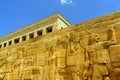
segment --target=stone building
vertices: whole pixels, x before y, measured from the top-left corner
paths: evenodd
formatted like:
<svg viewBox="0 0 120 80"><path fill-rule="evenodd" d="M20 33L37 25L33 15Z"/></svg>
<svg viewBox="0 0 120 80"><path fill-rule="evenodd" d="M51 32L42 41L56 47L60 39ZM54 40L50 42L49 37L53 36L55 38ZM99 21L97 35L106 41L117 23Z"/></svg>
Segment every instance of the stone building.
<svg viewBox="0 0 120 80"><path fill-rule="evenodd" d="M55 14L44 19L29 25L25 27L10 34L5 36L0 39L0 48L6 47L11 45L14 44L24 41L29 40L29 39L37 37L47 33L51 32L55 30L61 29L71 26L71 25L63 16L58 13Z"/></svg>
<svg viewBox="0 0 120 80"><path fill-rule="evenodd" d="M0 38L0 80L120 80L120 30L120 12L118 11L113 13L90 20L77 24L73 25L68 21L59 13L54 14L37 22L36 22L18 30Z"/></svg>

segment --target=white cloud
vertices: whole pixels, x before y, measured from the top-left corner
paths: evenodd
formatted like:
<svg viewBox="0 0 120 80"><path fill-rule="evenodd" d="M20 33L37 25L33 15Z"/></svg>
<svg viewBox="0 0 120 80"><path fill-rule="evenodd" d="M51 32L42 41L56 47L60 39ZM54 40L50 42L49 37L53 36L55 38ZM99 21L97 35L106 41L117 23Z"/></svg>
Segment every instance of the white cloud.
<svg viewBox="0 0 120 80"><path fill-rule="evenodd" d="M61 0L61 4L72 4L74 2L71 0Z"/></svg>

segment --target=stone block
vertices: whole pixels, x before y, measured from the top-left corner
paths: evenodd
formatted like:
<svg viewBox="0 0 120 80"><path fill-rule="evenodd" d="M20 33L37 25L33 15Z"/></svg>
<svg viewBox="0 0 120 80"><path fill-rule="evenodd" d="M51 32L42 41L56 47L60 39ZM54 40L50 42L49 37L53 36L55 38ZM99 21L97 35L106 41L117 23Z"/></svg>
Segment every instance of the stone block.
<svg viewBox="0 0 120 80"><path fill-rule="evenodd" d="M120 45L114 45L109 48L110 52L111 63L112 62L120 62Z"/></svg>

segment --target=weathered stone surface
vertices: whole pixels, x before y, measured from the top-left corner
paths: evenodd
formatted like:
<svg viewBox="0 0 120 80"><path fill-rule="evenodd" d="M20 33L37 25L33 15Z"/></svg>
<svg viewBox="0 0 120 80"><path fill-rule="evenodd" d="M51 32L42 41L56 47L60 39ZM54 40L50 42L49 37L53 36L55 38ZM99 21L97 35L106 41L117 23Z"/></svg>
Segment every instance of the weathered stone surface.
<svg viewBox="0 0 120 80"><path fill-rule="evenodd" d="M10 45L6 45L3 41L7 39L11 38L11 35L16 34L15 36L19 35L20 36L20 32L18 35L17 33L22 31L20 30L2 38L0 40L4 45L4 47L1 47L0 52L0 80L120 80L120 32L119 30L120 12L116 12L111 14L110 14L100 17L78 24L71 26L73 27L68 27L64 29L60 29L63 25L63 27L65 26L64 21L66 22L66 24L70 26L70 25L63 17L59 16L63 20L64 20L63 22L59 19L57 24L53 26L54 30L55 31L49 32L52 28L46 29L44 27L44 30L48 30L49 33L43 34L41 35L39 32L39 36L36 36L32 38L32 35L28 34L28 39L31 35L31 38L27 40L23 41ZM38 29L40 25L41 26L48 25L57 20L57 18L56 20L57 15L50 17L50 19L46 19L40 22L41 23L38 22L34 24L27 28L28 29L35 31L34 29ZM32 26L37 26L36 28L32 28ZM25 27L23 30L27 30L26 29ZM27 32L30 30L24 31ZM59 28L59 29L58 31L57 28ZM21 34L25 33L23 32ZM13 35L12 38L14 37Z"/></svg>

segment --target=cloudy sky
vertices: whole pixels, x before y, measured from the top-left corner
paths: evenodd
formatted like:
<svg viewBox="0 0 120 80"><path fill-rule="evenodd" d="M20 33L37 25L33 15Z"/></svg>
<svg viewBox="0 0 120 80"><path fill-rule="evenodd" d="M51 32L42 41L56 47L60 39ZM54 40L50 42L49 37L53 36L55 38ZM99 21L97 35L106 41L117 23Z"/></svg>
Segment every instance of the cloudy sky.
<svg viewBox="0 0 120 80"><path fill-rule="evenodd" d="M19 29L23 27L39 20L53 14L57 12L59 12L73 24L79 23L84 21L87 20L100 16L113 12L120 10L120 0L0 0L0 36L2 36Z"/></svg>

